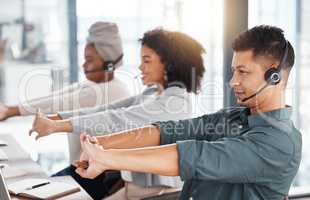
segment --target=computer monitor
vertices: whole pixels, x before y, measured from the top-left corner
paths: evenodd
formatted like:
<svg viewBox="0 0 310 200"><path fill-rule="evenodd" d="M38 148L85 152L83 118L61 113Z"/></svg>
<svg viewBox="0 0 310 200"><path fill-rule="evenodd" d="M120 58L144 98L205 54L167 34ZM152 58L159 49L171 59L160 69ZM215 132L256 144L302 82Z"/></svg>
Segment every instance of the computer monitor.
<svg viewBox="0 0 310 200"><path fill-rule="evenodd" d="M8 190L3 177L2 175L2 171L0 168L0 199L3 200L11 200Z"/></svg>

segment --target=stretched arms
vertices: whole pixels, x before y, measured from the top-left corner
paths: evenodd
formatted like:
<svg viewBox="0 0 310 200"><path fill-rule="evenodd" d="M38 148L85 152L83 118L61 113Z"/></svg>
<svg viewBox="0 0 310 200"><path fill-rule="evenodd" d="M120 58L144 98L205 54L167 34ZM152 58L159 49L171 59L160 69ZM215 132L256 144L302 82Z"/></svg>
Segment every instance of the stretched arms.
<svg viewBox="0 0 310 200"><path fill-rule="evenodd" d="M145 172L164 175L169 176L177 176L179 173L178 160L178 156L177 149L175 144L165 146L151 147L142 148L136 149L113 149L107 150L103 149L100 145L91 143L90 138L84 134L81 135L81 143L84 153L88 156L83 156L88 160L83 160L89 163L87 167L83 167L76 165L79 168L75 171L83 177L88 178L93 178L105 171L109 169L118 170L126 170L136 172Z"/></svg>
<svg viewBox="0 0 310 200"><path fill-rule="evenodd" d="M62 132L72 132L72 126L69 120L57 120L55 121L46 117L45 116L45 115L38 110L36 114L36 116L32 126L32 128L29 132L29 135L32 135L33 132L37 132L38 134L36 137L36 139L49 135L53 133Z"/></svg>
<svg viewBox="0 0 310 200"><path fill-rule="evenodd" d="M139 148L152 146L156 146L160 145L160 133L158 128L153 126L147 126L145 127L121 132L107 135L103 136L98 136L96 137L100 145L101 145L106 149L126 149Z"/></svg>

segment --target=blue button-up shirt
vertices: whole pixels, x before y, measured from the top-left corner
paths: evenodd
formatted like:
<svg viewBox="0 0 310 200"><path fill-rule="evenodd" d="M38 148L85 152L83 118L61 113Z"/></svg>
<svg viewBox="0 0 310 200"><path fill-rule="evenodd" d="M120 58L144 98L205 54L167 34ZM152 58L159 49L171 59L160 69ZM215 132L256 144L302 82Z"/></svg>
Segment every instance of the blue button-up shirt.
<svg viewBox="0 0 310 200"><path fill-rule="evenodd" d="M263 199L270 200L282 200L284 196L288 194L289 189L293 179L297 173L301 158L302 138L300 133L294 126L290 119L291 111L289 107L269 112L250 115L249 109L243 108L234 108L224 109L214 114L206 115L196 118L187 120L177 121L160 122L156 124L160 129L161 137L161 145L175 143L177 144L181 179L185 181L180 199L209 200L259 200Z"/></svg>

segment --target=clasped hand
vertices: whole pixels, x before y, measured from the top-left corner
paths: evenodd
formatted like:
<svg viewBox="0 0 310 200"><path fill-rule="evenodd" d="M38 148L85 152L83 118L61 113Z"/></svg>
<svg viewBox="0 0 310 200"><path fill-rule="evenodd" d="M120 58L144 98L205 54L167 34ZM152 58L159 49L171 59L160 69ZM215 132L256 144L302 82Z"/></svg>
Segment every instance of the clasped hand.
<svg viewBox="0 0 310 200"><path fill-rule="evenodd" d="M77 168L76 171L81 177L92 179L96 177L105 171L109 169L106 164L104 160L100 158L104 157L105 152L103 148L98 142L96 138L90 136L85 133L80 134L80 139L82 150L82 154L81 152L80 160L74 162L73 165Z"/></svg>

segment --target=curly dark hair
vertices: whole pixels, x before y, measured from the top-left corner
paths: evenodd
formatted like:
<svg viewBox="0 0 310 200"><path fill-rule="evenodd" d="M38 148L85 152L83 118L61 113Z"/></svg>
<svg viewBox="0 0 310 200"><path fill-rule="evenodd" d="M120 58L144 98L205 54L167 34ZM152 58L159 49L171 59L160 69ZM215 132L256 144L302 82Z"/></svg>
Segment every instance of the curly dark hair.
<svg viewBox="0 0 310 200"><path fill-rule="evenodd" d="M287 46L288 50L286 59L281 67L286 70L290 71L294 64L295 57L294 50L291 44L284 38L283 30L277 27L265 25L259 25L261 26L256 26L240 34L234 41L232 45L233 50L237 52L240 51L252 50L254 57L259 56L265 56L263 57L274 59L280 62L284 54L286 43L287 42Z"/></svg>
<svg viewBox="0 0 310 200"><path fill-rule="evenodd" d="M139 39L142 45L145 45L155 51L159 56L162 62L165 66L167 74L167 80L165 88L173 86L178 86L185 87L188 92L192 92L196 93L200 90L202 77L205 71L202 54L206 52L205 51L201 44L194 39L184 33L164 30L159 28L149 31L144 34L143 38Z"/></svg>

